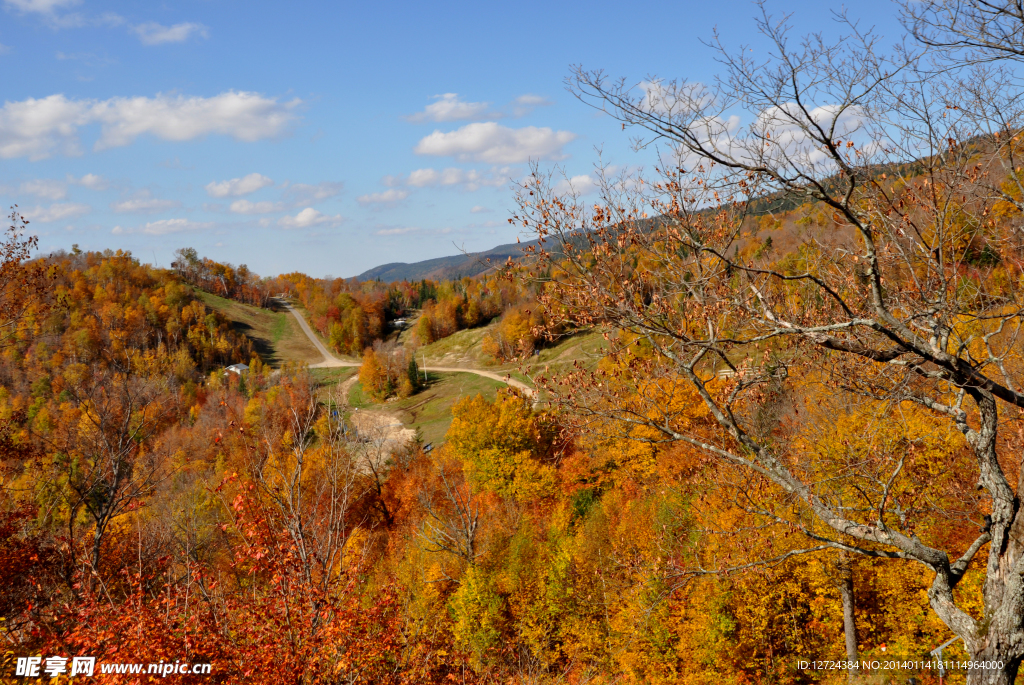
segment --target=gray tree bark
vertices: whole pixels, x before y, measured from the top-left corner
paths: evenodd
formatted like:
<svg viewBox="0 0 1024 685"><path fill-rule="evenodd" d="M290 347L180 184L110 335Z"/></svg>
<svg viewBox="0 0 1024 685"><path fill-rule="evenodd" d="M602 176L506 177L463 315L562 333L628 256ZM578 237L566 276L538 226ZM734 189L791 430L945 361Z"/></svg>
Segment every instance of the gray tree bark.
<svg viewBox="0 0 1024 685"><path fill-rule="evenodd" d="M857 634L856 629L854 588L852 568L849 560L844 553L840 558L838 565L839 575L839 587L842 600L845 643L847 661L851 663L857 663L859 659ZM856 673L855 669L847 669L848 677L851 682L855 679Z"/></svg>

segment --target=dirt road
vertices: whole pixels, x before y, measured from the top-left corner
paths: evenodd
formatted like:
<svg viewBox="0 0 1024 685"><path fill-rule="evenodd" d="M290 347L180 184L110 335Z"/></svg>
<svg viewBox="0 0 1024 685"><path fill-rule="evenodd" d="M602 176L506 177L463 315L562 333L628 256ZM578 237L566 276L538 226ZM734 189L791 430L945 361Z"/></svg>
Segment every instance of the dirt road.
<svg viewBox="0 0 1024 685"><path fill-rule="evenodd" d="M288 309L298 322L304 333L325 359L321 362L310 365L310 368L327 368L350 367L357 367L361 365L359 362L353 362L340 360L333 356L314 333L300 312L286 302L281 301L284 306Z"/></svg>
<svg viewBox="0 0 1024 685"><path fill-rule="evenodd" d="M511 387L521 390L532 396L536 395L534 389L522 382L512 378L501 375L497 373L483 370L460 367L441 367L428 365L420 368L429 372L450 373L469 373L488 378L505 383Z"/></svg>
<svg viewBox="0 0 1024 685"><path fill-rule="evenodd" d="M325 359L321 362L310 365L310 368L323 368L356 367L361 366L359 362L341 360L334 357L318 338L309 326L300 312L286 302L282 302L297 320L302 330ZM428 372L451 373L469 373L488 378L505 383L511 387L524 391L536 401L537 397L536 391L528 385L520 381L489 371L463 367L452 367L430 366L419 367Z"/></svg>

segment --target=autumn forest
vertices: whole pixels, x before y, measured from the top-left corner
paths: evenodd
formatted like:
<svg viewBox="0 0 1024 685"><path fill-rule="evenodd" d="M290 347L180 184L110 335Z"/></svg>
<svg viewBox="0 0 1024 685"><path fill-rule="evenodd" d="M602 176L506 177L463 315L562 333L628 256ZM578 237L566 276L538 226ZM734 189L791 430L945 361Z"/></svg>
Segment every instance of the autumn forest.
<svg viewBox="0 0 1024 685"><path fill-rule="evenodd" d="M716 82L650 80L643 87L577 66L566 83L578 100L614 118L660 161L653 168L599 166L597 195L579 194L541 163L516 184L509 222L532 241L517 259L482 266L472 277L381 282L287 273L269 277L184 247L165 268L124 250L40 252L29 218L13 206L0 264L0 682L51 681L44 672L25 673L26 657L94 655L98 663L209 663L208 675L96 672L96 681L283 684L428 683L619 684L1014 683L1024 656L1024 86L1024 11L1018 2L928 0L902 5L903 41L891 49L845 15L841 40L793 35L786 20L761 7L757 29L774 48L759 58L711 42L722 71ZM90 682L65 672L53 682Z"/></svg>

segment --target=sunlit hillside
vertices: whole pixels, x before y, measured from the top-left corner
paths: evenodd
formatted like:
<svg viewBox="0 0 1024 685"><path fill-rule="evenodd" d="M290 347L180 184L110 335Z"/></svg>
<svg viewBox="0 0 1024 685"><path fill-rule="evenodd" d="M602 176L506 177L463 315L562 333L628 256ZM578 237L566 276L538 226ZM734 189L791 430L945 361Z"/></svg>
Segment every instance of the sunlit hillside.
<svg viewBox="0 0 1024 685"><path fill-rule="evenodd" d="M356 3L116 3L109 0L3 0L0 64L7 64L0 118L0 196L10 207L0 262L0 683L325 685L1014 685L1024 660L1024 8L1011 0L915 0L734 5L708 3L452 5Z"/></svg>

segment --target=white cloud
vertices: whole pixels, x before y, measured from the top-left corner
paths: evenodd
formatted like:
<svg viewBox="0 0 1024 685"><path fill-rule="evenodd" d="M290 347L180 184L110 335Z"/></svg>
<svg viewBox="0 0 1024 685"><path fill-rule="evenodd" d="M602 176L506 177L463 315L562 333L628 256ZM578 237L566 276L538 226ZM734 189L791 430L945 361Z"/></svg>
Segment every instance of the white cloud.
<svg viewBox="0 0 1024 685"><path fill-rule="evenodd" d="M479 205L477 205L471 208L470 212L475 214L482 213L490 213L492 210L486 207Z"/></svg>
<svg viewBox="0 0 1024 685"><path fill-rule="evenodd" d="M81 153L77 136L80 127L95 123L101 124L101 136L94 146L96 150L128 145L141 135L148 134L167 141L187 141L210 134L230 135L237 140L249 142L279 136L295 120L293 111L300 103L298 99L285 103L253 93L229 91L209 98L162 95L151 97L117 97L102 101L69 99L62 94L5 103L0 110L0 158L26 157L36 160L58 154L73 155Z"/></svg>
<svg viewBox="0 0 1024 685"><path fill-rule="evenodd" d="M437 185L440 181L441 173L434 169L419 169L411 172L405 182L414 187L424 187L433 185Z"/></svg>
<svg viewBox="0 0 1024 685"><path fill-rule="evenodd" d="M340 194L343 189L343 182L338 182L325 181L317 184L292 184L285 188L283 195L284 199L296 205L308 204L332 198Z"/></svg>
<svg viewBox="0 0 1024 685"><path fill-rule="evenodd" d="M532 94L526 94L519 96L515 99L515 103L519 105L535 107L538 106L547 106L553 104L550 100L541 96Z"/></svg>
<svg viewBox="0 0 1024 685"><path fill-rule="evenodd" d="M433 102L422 111L406 117L406 120L412 123L435 122L446 122L470 120L484 120L526 116L537 107L550 105L552 102L541 96L530 94L521 95L499 110L491 110L489 102L468 102L461 99L457 93L446 93L433 96Z"/></svg>
<svg viewBox="0 0 1024 685"><path fill-rule="evenodd" d="M576 134L568 131L554 131L550 128L528 127L516 129L505 127L493 122L469 124L458 129L447 133L436 130L419 141L414 150L418 155L449 156L462 161L477 161L495 164L509 164L526 162L531 159L543 159L558 160L566 157L561 148L576 138Z"/></svg>
<svg viewBox="0 0 1024 685"><path fill-rule="evenodd" d="M408 197L409 191L393 188L386 191L359 196L357 200L361 205L380 204L391 204L402 201Z"/></svg>
<svg viewBox="0 0 1024 685"><path fill-rule="evenodd" d="M339 215L332 216L323 214L313 208L307 207L299 212L296 216L286 216L281 218L277 224L285 228L304 228L325 225L335 226L341 223L344 219Z"/></svg>
<svg viewBox="0 0 1024 685"><path fill-rule="evenodd" d="M8 54L12 50L11 46L6 45L4 44L0 44L0 55Z"/></svg>
<svg viewBox="0 0 1024 685"><path fill-rule="evenodd" d="M426 106L424 110L405 118L412 123L420 123L428 121L443 122L484 118L495 118L500 115L488 111L490 103L484 102L468 102L461 100L457 93L445 93L445 94L433 96L434 102Z"/></svg>
<svg viewBox="0 0 1024 685"><path fill-rule="evenodd" d="M101 55L91 52L86 52L66 53L58 50L55 54L55 58L62 61L77 61L88 67L105 67L117 63L117 60L106 55Z"/></svg>
<svg viewBox="0 0 1024 685"><path fill-rule="evenodd" d="M397 235L403 235L420 232L422 229L418 227L396 227L392 228L386 228L375 231L376 235L384 236Z"/></svg>
<svg viewBox="0 0 1024 685"><path fill-rule="evenodd" d="M511 107L512 115L518 118L529 114L537 107L553 105L553 102L541 96L532 94L524 94L516 98L513 102Z"/></svg>
<svg viewBox="0 0 1024 685"><path fill-rule="evenodd" d="M584 174L561 180L553 186L553 192L558 195L569 195L573 194L580 196L588 194L597 189L597 181L588 174Z"/></svg>
<svg viewBox="0 0 1024 685"><path fill-rule="evenodd" d="M59 94L40 99L30 98L20 102L6 102L0 112L0 158L28 157L34 160L45 158L55 153L70 154L79 154L78 142L75 135L79 126L89 123L89 103L85 101L73 101Z"/></svg>
<svg viewBox="0 0 1024 685"><path fill-rule="evenodd" d="M208 28L202 24L189 22L176 24L171 26L164 26L155 22L148 22L131 27L131 29L139 38L142 43L149 46L162 44L183 42L187 40L194 34L204 38L208 37Z"/></svg>
<svg viewBox="0 0 1024 685"><path fill-rule="evenodd" d="M52 14L56 10L74 6L80 4L81 0L4 0L4 6L23 14L27 13Z"/></svg>
<svg viewBox="0 0 1024 685"><path fill-rule="evenodd" d="M506 185L512 173L512 169L508 167L495 167L486 172L474 169L447 168L442 170L427 168L414 170L406 177L389 175L383 178L382 182L385 186L393 188L406 186L418 188L429 187L447 187L460 186L463 190L474 191L482 187L500 187Z"/></svg>
<svg viewBox="0 0 1024 685"><path fill-rule="evenodd" d="M67 182L84 187L96 191L106 190L109 185L107 180L101 176L90 173L82 176L81 178L77 179L68 174Z"/></svg>
<svg viewBox="0 0 1024 685"><path fill-rule="evenodd" d="M101 57L94 53L66 53L58 50L55 54L55 58L62 61L72 60L82 62L88 66L102 66L117 62L113 59L108 57Z"/></svg>
<svg viewBox="0 0 1024 685"><path fill-rule="evenodd" d="M91 19L88 23L95 25L106 26L119 26L125 23L125 18L113 12L108 12L103 13L100 15Z"/></svg>
<svg viewBox="0 0 1024 685"><path fill-rule="evenodd" d="M133 197L120 201L111 203L110 208L117 213L149 213L163 211L179 207L181 203L177 201L164 199L153 198L148 191L141 191Z"/></svg>
<svg viewBox="0 0 1024 685"><path fill-rule="evenodd" d="M37 179L21 183L19 189L20 193L33 195L42 199L51 200L60 200L66 197L67 191L65 183L56 180L44 179Z"/></svg>
<svg viewBox="0 0 1024 685"><path fill-rule="evenodd" d="M176 219L165 219L147 223L143 226L134 228L124 228L119 225L112 228L112 233L117 234L140 233L151 235L164 235L168 234L212 229L216 224L209 222L197 222L186 219L178 218Z"/></svg>
<svg viewBox="0 0 1024 685"><path fill-rule="evenodd" d="M229 135L238 140L249 142L277 136L295 119L291 110L299 104L298 99L288 103L280 103L274 98L267 98L255 93L229 91L210 98L160 95L155 97L113 98L93 105L94 117L103 124L102 136L96 144L96 150L130 144L140 135L148 133L165 140L187 141L213 133Z"/></svg>
<svg viewBox="0 0 1024 685"><path fill-rule="evenodd" d="M209 196L219 198L246 195L274 184L273 180L258 173L252 173L244 177L210 183L204 186Z"/></svg>
<svg viewBox="0 0 1024 685"><path fill-rule="evenodd" d="M264 214L283 210L284 206L280 203L265 201L254 203L248 200L243 199L232 202L229 208L231 212L242 214Z"/></svg>
<svg viewBox="0 0 1024 685"><path fill-rule="evenodd" d="M42 18L48 25L55 29L72 28L87 26L116 26L124 23L123 17L112 12L105 12L94 16L88 17L77 12L63 13L59 12L81 4L81 0L3 0L4 7L19 14L35 14Z"/></svg>
<svg viewBox="0 0 1024 685"><path fill-rule="evenodd" d="M46 223L75 218L90 212L92 208L88 205L77 203L55 203L47 207L37 206L33 208L21 210L20 214L24 216L28 221Z"/></svg>

